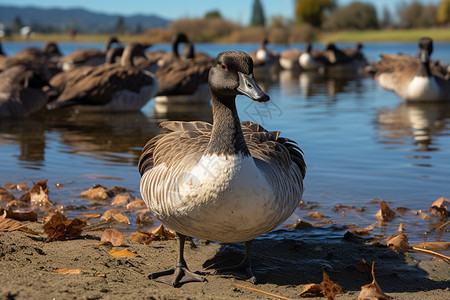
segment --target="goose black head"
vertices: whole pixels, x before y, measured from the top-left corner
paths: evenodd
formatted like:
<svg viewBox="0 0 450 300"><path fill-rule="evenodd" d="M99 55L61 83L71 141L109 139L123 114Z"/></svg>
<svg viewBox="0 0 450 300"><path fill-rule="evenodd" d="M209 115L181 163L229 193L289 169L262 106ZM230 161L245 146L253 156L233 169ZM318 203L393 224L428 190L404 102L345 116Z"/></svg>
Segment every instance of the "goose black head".
<svg viewBox="0 0 450 300"><path fill-rule="evenodd" d="M56 42L47 42L44 47L43 51L46 55L53 56L62 56L62 55Z"/></svg>
<svg viewBox="0 0 450 300"><path fill-rule="evenodd" d="M422 63L427 63L429 62L429 58L432 53L433 49L433 43L431 38L426 37L419 39L418 48L419 56L421 60Z"/></svg>
<svg viewBox="0 0 450 300"><path fill-rule="evenodd" d="M253 62L250 56L244 52L240 51L225 51L227 52L222 52L217 55L215 65L210 70L208 79L211 91L220 97L220 96L229 97L234 97L239 94L244 95L258 102L267 102L270 98L259 86L256 81L253 74Z"/></svg>

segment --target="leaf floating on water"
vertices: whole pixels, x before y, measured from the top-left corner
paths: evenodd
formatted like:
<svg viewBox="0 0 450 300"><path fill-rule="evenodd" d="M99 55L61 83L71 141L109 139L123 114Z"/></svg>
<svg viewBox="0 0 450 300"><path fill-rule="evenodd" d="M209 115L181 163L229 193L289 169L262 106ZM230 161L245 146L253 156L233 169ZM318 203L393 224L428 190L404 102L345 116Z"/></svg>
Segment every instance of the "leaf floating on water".
<svg viewBox="0 0 450 300"><path fill-rule="evenodd" d="M393 220L395 216L395 214L393 210L389 208L389 206L382 200L381 199L379 203L381 209L377 212L376 217L377 218L380 220L388 222Z"/></svg>
<svg viewBox="0 0 450 300"><path fill-rule="evenodd" d="M400 235L390 238L388 238L387 243L388 248L390 248L396 251L397 252L402 253L406 252L411 248L408 242L408 239L406 234L400 234Z"/></svg>
<svg viewBox="0 0 450 300"><path fill-rule="evenodd" d="M329 300L334 299L335 296L342 293L342 288L337 284L330 280L328 275L324 271L323 273L323 281L321 282L322 290L323 295Z"/></svg>
<svg viewBox="0 0 450 300"><path fill-rule="evenodd" d="M310 283L312 284L308 284L304 285L303 290L296 296L307 297L318 297L322 296L322 287L320 284L314 283Z"/></svg>
<svg viewBox="0 0 450 300"><path fill-rule="evenodd" d="M309 212L307 215L308 218L319 220L326 218L327 217L323 215L319 212L315 211L316 212Z"/></svg>
<svg viewBox="0 0 450 300"><path fill-rule="evenodd" d="M26 190L25 191L29 189L27 185L24 183L20 183L6 182L3 187L6 189L22 191Z"/></svg>
<svg viewBox="0 0 450 300"><path fill-rule="evenodd" d="M55 270L51 271L54 273L63 274L81 274L82 272L82 270L80 269L57 269L59 270Z"/></svg>
<svg viewBox="0 0 450 300"><path fill-rule="evenodd" d="M127 249L120 250L117 248L113 248L111 251L107 252L110 255L117 258L119 257L123 257L134 258L138 255L132 252Z"/></svg>
<svg viewBox="0 0 450 300"><path fill-rule="evenodd" d="M48 236L46 242L49 242L57 240L64 240L70 238L78 237L81 233L83 229L82 228L87 224L85 220L77 218L72 219L74 220L68 220L63 214L57 213L52 216L50 220L44 224L44 231Z"/></svg>
<svg viewBox="0 0 450 300"><path fill-rule="evenodd" d="M434 202L429 209L429 212L435 216L437 216L443 218L448 218L448 207L450 207L450 199L443 197L441 197Z"/></svg>
<svg viewBox="0 0 450 300"><path fill-rule="evenodd" d="M383 292L377 283L375 279L374 272L374 263L372 263L372 276L373 280L372 283L365 285L361 287L361 291L357 299L360 300L378 300L376 299L383 300L390 300L391 298L383 293Z"/></svg>
<svg viewBox="0 0 450 300"><path fill-rule="evenodd" d="M127 204L126 208L131 210L135 210L143 208L147 207L146 206L145 202L141 199L137 199Z"/></svg>
<svg viewBox="0 0 450 300"><path fill-rule="evenodd" d="M378 221L370 225L363 229L355 229L351 230L352 233L357 235L368 236L370 235L369 231L373 230L378 223Z"/></svg>
<svg viewBox="0 0 450 300"><path fill-rule="evenodd" d="M8 202L16 199L15 196L8 191L4 188L0 187L0 202Z"/></svg>
<svg viewBox="0 0 450 300"><path fill-rule="evenodd" d="M101 240L102 244L110 243L114 246L121 246L124 240L124 236L123 233L115 229L106 229L103 233L101 237Z"/></svg>
<svg viewBox="0 0 450 300"><path fill-rule="evenodd" d="M12 208L9 208L6 212L7 214L7 218L16 219L14 220L23 221L29 221L36 222L37 220L37 215L34 211L16 212L13 211ZM0 214L3 214L3 211L5 211L3 208L0 208Z"/></svg>
<svg viewBox="0 0 450 300"><path fill-rule="evenodd" d="M404 229L403 223L400 223L398 230L399 233L403 233Z"/></svg>
<svg viewBox="0 0 450 300"><path fill-rule="evenodd" d="M413 211L414 214L424 220L431 220L431 217L426 213L420 210L416 211Z"/></svg>
<svg viewBox="0 0 450 300"><path fill-rule="evenodd" d="M161 223L161 225L151 230L146 231L142 231L136 232L131 235L129 239L134 242L140 243L148 245L149 244L154 240L164 240L175 239L176 235L175 231L165 228Z"/></svg>
<svg viewBox="0 0 450 300"><path fill-rule="evenodd" d="M127 193L128 194L119 194L115 196L111 204L112 205L118 207L120 207L127 206L127 205L131 200L131 195Z"/></svg>
<svg viewBox="0 0 450 300"><path fill-rule="evenodd" d="M88 219L93 218L98 218L102 216L100 213L85 213L81 214L83 217Z"/></svg>
<svg viewBox="0 0 450 300"><path fill-rule="evenodd" d="M79 196L97 200L105 200L109 198L109 196L105 187L101 186L96 186L92 188L91 188L88 190L81 192Z"/></svg>
<svg viewBox="0 0 450 300"><path fill-rule="evenodd" d="M313 225L300 219L293 224L287 224L283 227L285 228L290 229L312 229L313 227Z"/></svg>

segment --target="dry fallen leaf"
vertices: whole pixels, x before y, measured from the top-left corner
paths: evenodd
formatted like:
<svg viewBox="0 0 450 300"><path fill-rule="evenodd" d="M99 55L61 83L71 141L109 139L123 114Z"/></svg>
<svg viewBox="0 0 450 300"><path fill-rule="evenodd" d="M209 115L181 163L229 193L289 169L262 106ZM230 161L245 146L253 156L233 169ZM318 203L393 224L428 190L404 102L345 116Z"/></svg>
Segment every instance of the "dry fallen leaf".
<svg viewBox="0 0 450 300"><path fill-rule="evenodd" d="M308 284L304 285L303 290L296 296L309 297L320 297L322 294L322 287L320 284L312 283L310 284Z"/></svg>
<svg viewBox="0 0 450 300"><path fill-rule="evenodd" d="M115 222L123 224L130 224L129 218L121 214L122 211L118 209L109 209L101 216L100 220L102 221L111 222Z"/></svg>
<svg viewBox="0 0 450 300"><path fill-rule="evenodd" d="M374 263L372 263L372 275L373 279L372 283L365 285L361 287L361 291L358 297L358 300L388 300L392 298L386 295L385 295L377 283L375 279L374 272Z"/></svg>
<svg viewBox="0 0 450 300"><path fill-rule="evenodd" d="M85 220L77 218L72 219L74 220L68 220L63 214L57 213L52 216L50 220L44 224L44 231L48 236L46 242L49 242L57 240L64 240L68 238L78 237L81 233L83 227L87 224Z"/></svg>
<svg viewBox="0 0 450 300"><path fill-rule="evenodd" d="M147 215L143 214L141 215L137 215L136 218L136 224L139 226L148 226L153 224L154 223L154 219Z"/></svg>
<svg viewBox="0 0 450 300"><path fill-rule="evenodd" d="M146 206L145 202L141 199L137 199L127 204L126 208L131 210L135 210L143 208L147 207Z"/></svg>
<svg viewBox="0 0 450 300"><path fill-rule="evenodd" d="M29 189L27 185L24 183L20 183L6 182L3 187L6 189L12 190L16 190L20 191L27 190Z"/></svg>
<svg viewBox="0 0 450 300"><path fill-rule="evenodd" d="M101 214L99 213L84 213L80 215L84 216L83 217L88 219L93 218L97 218L101 217Z"/></svg>
<svg viewBox="0 0 450 300"><path fill-rule="evenodd" d="M313 227L313 225L300 219L293 224L286 224L284 227L288 229L312 229Z"/></svg>
<svg viewBox="0 0 450 300"><path fill-rule="evenodd" d="M91 188L88 190L81 192L80 195L82 197L99 200L105 200L109 198L109 196L105 187L101 186L96 186L92 188Z"/></svg>
<svg viewBox="0 0 450 300"><path fill-rule="evenodd" d="M403 233L404 229L403 223L400 223L398 230L399 233Z"/></svg>
<svg viewBox="0 0 450 300"><path fill-rule="evenodd" d="M117 248L113 248L111 251L107 252L109 254L114 257L118 258L119 257L125 257L134 258L138 255L132 252L127 249L120 250Z"/></svg>
<svg viewBox="0 0 450 300"><path fill-rule="evenodd" d="M323 215L319 212L315 211L313 212L309 212L307 215L308 218L319 220L326 218L327 217Z"/></svg>
<svg viewBox="0 0 450 300"><path fill-rule="evenodd" d="M141 231L133 233L129 238L131 241L148 245L150 243L154 240L163 240L174 239L176 238L176 234L175 232L171 230L166 228L161 224L161 225L151 230L145 231Z"/></svg>
<svg viewBox="0 0 450 300"><path fill-rule="evenodd" d="M13 211L10 207L7 211L2 208L0 208L0 214L3 214L3 211L6 211L7 215L5 215L9 218L14 219L20 221L29 221L36 222L37 220L37 215L34 211L16 212Z"/></svg>
<svg viewBox="0 0 450 300"><path fill-rule="evenodd" d="M441 197L434 202L429 209L429 212L436 216L444 218L447 218L448 216L448 207L450 207L450 199L443 197Z"/></svg>
<svg viewBox="0 0 450 300"><path fill-rule="evenodd" d="M20 208L24 207L28 207L29 205L28 203L20 200L13 200L11 201L6 204L6 208L16 207Z"/></svg>
<svg viewBox="0 0 450 300"><path fill-rule="evenodd" d="M382 200L381 199L379 203L381 209L377 212L376 217L377 218L380 220L388 222L393 220L395 216L395 214L393 210L389 208L389 206Z"/></svg>
<svg viewBox="0 0 450 300"><path fill-rule="evenodd" d="M321 282L322 290L323 295L329 300L334 299L335 296L342 293L342 289L339 285L335 283L330 280L328 275L324 271L323 274L323 281Z"/></svg>
<svg viewBox="0 0 450 300"><path fill-rule="evenodd" d="M80 269L57 269L59 270L55 270L51 271L54 273L63 274L81 274L82 272L82 270Z"/></svg>
<svg viewBox="0 0 450 300"><path fill-rule="evenodd" d="M410 249L410 245L408 243L408 239L406 234L400 234L400 235L390 238L387 239L387 244L388 248L390 248L396 251L397 252L402 253L406 252Z"/></svg>
<svg viewBox="0 0 450 300"><path fill-rule="evenodd" d="M414 214L424 220L431 220L431 217L426 213L420 210L416 211L413 211Z"/></svg>
<svg viewBox="0 0 450 300"><path fill-rule="evenodd" d="M367 262L363 259L359 261L357 265L357 271L363 273L369 273L371 269L370 265L368 264L367 263Z"/></svg>
<svg viewBox="0 0 450 300"><path fill-rule="evenodd" d="M123 233L115 229L106 229L103 233L101 237L101 240L102 244L110 243L114 246L118 246L122 245L123 241L124 241L124 237Z"/></svg>
<svg viewBox="0 0 450 300"><path fill-rule="evenodd" d="M370 225L363 229L355 229L351 230L352 233L358 235L366 236L370 235L369 231L373 230L378 223L378 221Z"/></svg>
<svg viewBox="0 0 450 300"><path fill-rule="evenodd" d="M131 200L131 196L128 192L127 194L119 194L115 196L111 204L112 205L118 207L120 207L127 206L127 205Z"/></svg>
<svg viewBox="0 0 450 300"><path fill-rule="evenodd" d="M20 223L17 221L12 219L6 218L7 213L4 211L2 216L0 216L0 232L8 232L20 229L21 227Z"/></svg>
<svg viewBox="0 0 450 300"><path fill-rule="evenodd" d="M47 208L51 206L52 204L49 199L48 195L48 191L47 180L44 180L37 182L29 191L30 202L32 206L37 207L42 207Z"/></svg>
<svg viewBox="0 0 450 300"><path fill-rule="evenodd" d="M4 188L0 187L0 202L6 202L11 201L16 199L14 195L13 195L8 191Z"/></svg>

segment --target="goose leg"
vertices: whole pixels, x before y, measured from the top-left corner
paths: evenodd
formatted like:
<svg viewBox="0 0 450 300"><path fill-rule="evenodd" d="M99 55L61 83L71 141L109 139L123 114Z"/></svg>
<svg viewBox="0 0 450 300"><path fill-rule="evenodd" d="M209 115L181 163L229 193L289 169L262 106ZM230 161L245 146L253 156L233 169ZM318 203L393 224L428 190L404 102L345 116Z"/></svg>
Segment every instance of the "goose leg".
<svg viewBox="0 0 450 300"><path fill-rule="evenodd" d="M217 273L230 273L236 271L241 272L245 272L247 276L249 281L253 284L257 285L257 280L254 274L253 274L251 262L250 258L251 250L251 245L253 241L252 239L251 241L249 241L245 242L245 254L244 258L238 265L227 267L222 268L217 271Z"/></svg>
<svg viewBox="0 0 450 300"><path fill-rule="evenodd" d="M148 275L148 278L159 282L174 286L175 287L181 284L192 282L202 282L206 280L204 277L195 273L190 271L187 266L184 257L184 247L186 236L181 234L177 233L179 239L178 260L175 268L163 271L152 273Z"/></svg>

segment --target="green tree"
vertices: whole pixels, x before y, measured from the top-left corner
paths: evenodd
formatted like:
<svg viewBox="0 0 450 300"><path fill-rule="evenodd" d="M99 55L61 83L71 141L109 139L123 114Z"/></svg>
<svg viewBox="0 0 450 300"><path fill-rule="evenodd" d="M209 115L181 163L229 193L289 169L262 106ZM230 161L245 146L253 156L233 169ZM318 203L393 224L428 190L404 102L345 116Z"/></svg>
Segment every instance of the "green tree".
<svg viewBox="0 0 450 300"><path fill-rule="evenodd" d="M297 3L295 13L296 11L296 18L299 23L308 23L316 27L320 27L325 18L325 13L331 11L335 6L335 0L298 0Z"/></svg>
<svg viewBox="0 0 450 300"><path fill-rule="evenodd" d="M392 19L391 14L388 8L385 6L383 9L382 15L381 26L384 28L390 27L392 24Z"/></svg>
<svg viewBox="0 0 450 300"><path fill-rule="evenodd" d="M120 16L118 19L116 27L116 32L121 33L119 34L123 34L124 33L126 28L125 26L125 22L124 17Z"/></svg>
<svg viewBox="0 0 450 300"><path fill-rule="evenodd" d="M450 23L450 0L442 0L438 6L437 9L436 16L436 20L438 24L442 24L441 25Z"/></svg>
<svg viewBox="0 0 450 300"><path fill-rule="evenodd" d="M405 28L430 27L436 25L436 18L437 6L432 4L424 5L417 1L415 1L408 5L403 3L403 4L397 7L398 14L400 19L400 25Z"/></svg>
<svg viewBox="0 0 450 300"><path fill-rule="evenodd" d="M264 13L263 8L259 0L254 0L252 13L250 25L253 26L265 26L265 17Z"/></svg>
<svg viewBox="0 0 450 300"><path fill-rule="evenodd" d="M18 32L19 32L22 27L23 27L23 23L20 17L21 16L16 15L13 20L12 29L13 31Z"/></svg>
<svg viewBox="0 0 450 300"><path fill-rule="evenodd" d="M217 10L214 10L207 12L204 17L207 18L222 18L222 17L219 11Z"/></svg>
<svg viewBox="0 0 450 300"><path fill-rule="evenodd" d="M333 11L323 25L324 29L332 30L347 29L356 29L360 30L374 28L378 28L378 22L376 10L374 5L355 1L345 6L339 8Z"/></svg>

